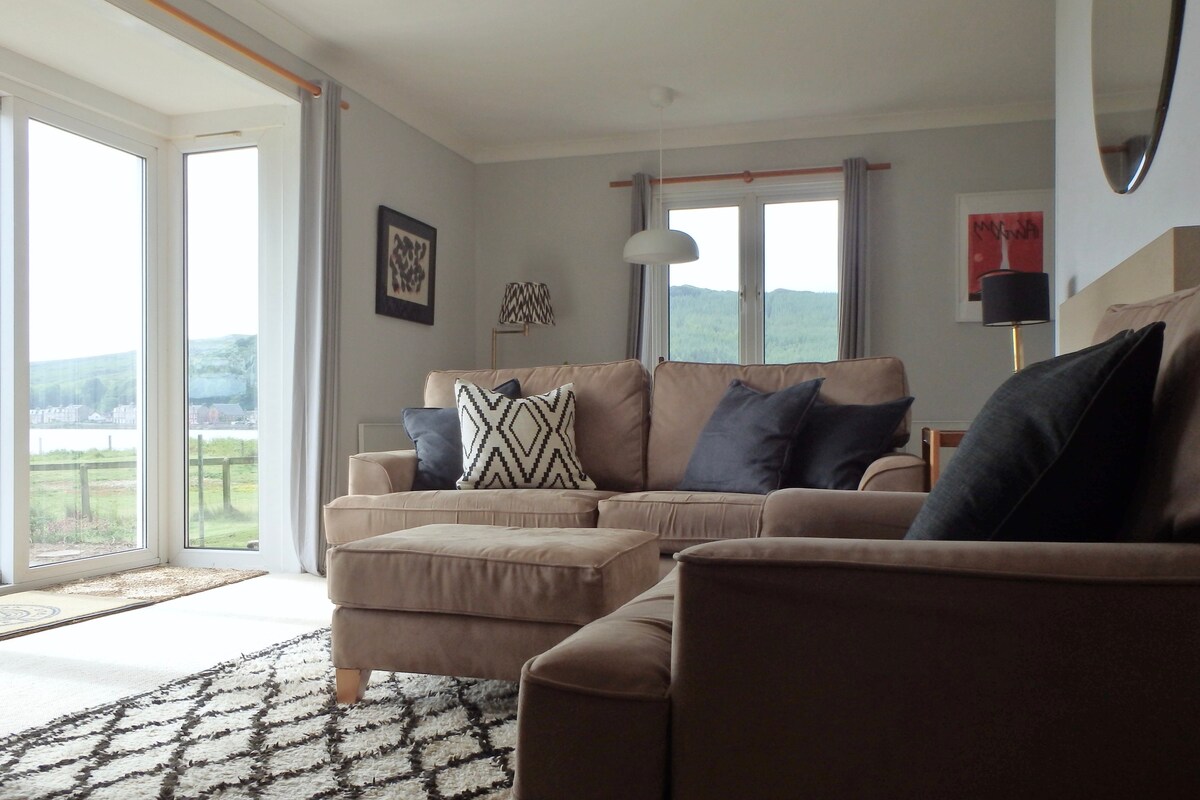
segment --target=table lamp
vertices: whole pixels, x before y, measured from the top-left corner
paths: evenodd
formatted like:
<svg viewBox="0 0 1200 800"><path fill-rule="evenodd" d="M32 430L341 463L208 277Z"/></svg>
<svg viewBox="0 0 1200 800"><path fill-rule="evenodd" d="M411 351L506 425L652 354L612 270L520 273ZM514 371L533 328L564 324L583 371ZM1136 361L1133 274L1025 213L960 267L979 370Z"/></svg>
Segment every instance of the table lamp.
<svg viewBox="0 0 1200 800"><path fill-rule="evenodd" d="M1048 322L1050 318L1049 287L1049 275L1044 272L1028 272L1010 269L992 271L980 277L983 326L1012 326L1014 372L1020 371L1024 365L1024 356L1020 330L1022 326Z"/></svg>
<svg viewBox="0 0 1200 800"><path fill-rule="evenodd" d="M530 324L545 325L555 325L548 287L545 283L527 282L511 282L506 284L498 321L502 325L522 325L520 329L492 328L491 368L495 370L497 361L497 336L504 334L519 334L527 336Z"/></svg>

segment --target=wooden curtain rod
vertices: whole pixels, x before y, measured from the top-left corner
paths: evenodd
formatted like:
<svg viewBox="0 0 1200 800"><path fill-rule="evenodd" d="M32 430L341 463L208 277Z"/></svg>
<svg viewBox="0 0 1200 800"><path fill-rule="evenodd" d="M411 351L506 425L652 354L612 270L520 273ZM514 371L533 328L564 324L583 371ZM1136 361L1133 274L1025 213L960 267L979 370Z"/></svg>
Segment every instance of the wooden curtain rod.
<svg viewBox="0 0 1200 800"><path fill-rule="evenodd" d="M650 185L677 184L727 180L741 180L749 184L757 179L818 174L835 174L843 172L842 166L820 167L765 171L746 171L739 173L731 173L670 177L663 179L651 178ZM889 170L892 165L888 162L873 164L868 164L867 170ZM610 181L610 188L632 187L632 180Z"/></svg>
<svg viewBox="0 0 1200 800"><path fill-rule="evenodd" d="M163 0L145 0L151 5L163 11L202 33L212 38L272 72L292 82L310 93L314 97L319 97L322 92L318 85L275 63L221 32ZM340 101L340 107L345 111L350 107L347 101Z"/></svg>

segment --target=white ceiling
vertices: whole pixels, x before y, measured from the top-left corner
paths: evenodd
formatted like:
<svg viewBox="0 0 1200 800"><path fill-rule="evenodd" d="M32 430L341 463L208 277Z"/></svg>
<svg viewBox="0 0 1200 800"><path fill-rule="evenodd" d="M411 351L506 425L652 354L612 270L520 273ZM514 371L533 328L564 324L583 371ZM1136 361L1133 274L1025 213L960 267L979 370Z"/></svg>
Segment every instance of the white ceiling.
<svg viewBox="0 0 1200 800"><path fill-rule="evenodd" d="M101 0L0 0L0 46L71 76L93 84L168 116L193 113L285 103L283 96L254 79Z"/></svg>
<svg viewBox="0 0 1200 800"><path fill-rule="evenodd" d="M679 94L665 116L666 128L688 130L668 142L690 144L1052 117L1054 0L291 0L209 0L214 5L289 46L308 60L454 149L478 161L636 149L650 145L659 114L647 100L650 87L664 84Z"/></svg>
<svg viewBox="0 0 1200 800"><path fill-rule="evenodd" d="M657 84L674 88L678 97L664 115L668 147L1052 118L1054 0L208 0L212 5L243 22L452 149L477 162L654 148L659 114L649 103L649 90ZM278 94L99 0L1 0L0 45L168 114L280 102Z"/></svg>

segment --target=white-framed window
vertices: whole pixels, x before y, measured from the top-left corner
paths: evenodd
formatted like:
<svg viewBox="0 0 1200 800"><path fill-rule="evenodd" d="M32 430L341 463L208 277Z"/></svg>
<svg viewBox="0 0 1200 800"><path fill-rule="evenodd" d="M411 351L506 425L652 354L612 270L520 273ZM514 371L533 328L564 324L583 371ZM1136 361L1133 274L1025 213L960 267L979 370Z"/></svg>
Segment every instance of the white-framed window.
<svg viewBox="0 0 1200 800"><path fill-rule="evenodd" d="M155 305L161 139L58 102L37 103L10 95L0 101L2 166L0 272L0 530L0 578L5 583L45 582L83 572L123 569L158 562L162 460L158 442L152 435L159 409L150 379L158 370L157 350L149 345L159 334Z"/></svg>
<svg viewBox="0 0 1200 800"><path fill-rule="evenodd" d="M168 561L185 566L229 566L294 571L300 567L287 534L291 364L298 216L299 106L283 105L171 118L168 133L158 135L20 83L0 81L0 588L37 585ZM189 376L207 376L217 418L204 419L210 444L229 438L207 452L204 512L196 502L198 466L189 463ZM206 366L188 363L207 340L251 336L209 359ZM190 170L193 189L206 180L217 193L189 198L193 209L208 204L208 217L188 216L187 178ZM231 244L237 226L240 255L212 248ZM220 171L222 161L233 162L238 182ZM185 264L190 254L195 282L189 287Z"/></svg>
<svg viewBox="0 0 1200 800"><path fill-rule="evenodd" d="M838 342L838 287L842 184L840 179L728 187L682 188L667 186L662 196L663 224L693 235L701 253L698 262L648 267L644 359L650 365L661 359L731 363L780 363L836 360Z"/></svg>

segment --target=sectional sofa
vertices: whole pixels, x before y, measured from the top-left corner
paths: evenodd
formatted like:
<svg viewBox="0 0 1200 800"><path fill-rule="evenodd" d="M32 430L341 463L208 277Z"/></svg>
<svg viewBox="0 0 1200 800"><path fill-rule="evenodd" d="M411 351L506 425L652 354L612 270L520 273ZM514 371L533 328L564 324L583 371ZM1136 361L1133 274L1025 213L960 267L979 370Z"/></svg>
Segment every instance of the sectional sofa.
<svg viewBox="0 0 1200 800"><path fill-rule="evenodd" d="M776 365L735 365L664 362L655 369L653 382L639 361L494 370L436 371L428 375L423 396L426 407L454 407L454 381L461 380L489 388L516 377L524 395L539 394L571 382L577 398L575 436L580 462L597 489L542 489L412 490L418 460L414 450L357 454L350 459L349 494L330 502L323 511L327 537L331 546L433 523L485 524L521 527L612 528L657 532L665 575L673 554L693 544L730 539L746 539L771 533L770 526L804 527L807 535L819 534L833 507L852 505L853 496L875 492L919 492L925 485L924 461L910 454L892 451L870 464L858 485L861 492L799 490L809 521L796 521L794 497L783 515L772 510L774 494L677 491L702 429L733 379L768 393L805 381L822 377L820 400L832 404L879 404L907 396L908 386L902 362L894 358L868 358L824 363ZM890 440L898 448L908 441L910 415L906 413ZM868 502L861 512L864 524L873 524L873 505Z"/></svg>
<svg viewBox="0 0 1200 800"><path fill-rule="evenodd" d="M922 511L925 493L867 492L840 506L832 493L782 489L768 499L760 538L702 544L677 554L678 568L653 588L526 663L522 673L514 795L518 800L589 799L662 800L837 798L1177 798L1200 796L1200 761L1195 756L1200 712L1200 420L1200 289L1110 308L1094 333L1096 343L1161 320L1165 333L1142 449L1104 447L1119 437L1114 426L1055 430L1033 426L987 455L983 479L993 478L1006 461L1035 456L1050 436L1064 435L1094 455L1051 500L1066 522L1092 504L1109 471L1119 472L1128 494L1126 512L1103 521L1112 530L1083 541L1024 541L1016 530L1003 541L898 541ZM1102 386L1108 399L1138 390L1109 379ZM819 538L801 537L814 510L825 533Z"/></svg>

